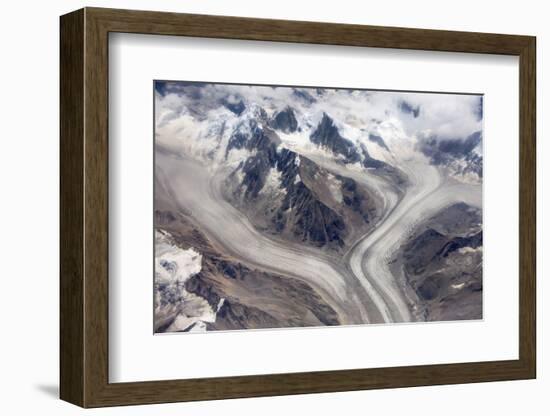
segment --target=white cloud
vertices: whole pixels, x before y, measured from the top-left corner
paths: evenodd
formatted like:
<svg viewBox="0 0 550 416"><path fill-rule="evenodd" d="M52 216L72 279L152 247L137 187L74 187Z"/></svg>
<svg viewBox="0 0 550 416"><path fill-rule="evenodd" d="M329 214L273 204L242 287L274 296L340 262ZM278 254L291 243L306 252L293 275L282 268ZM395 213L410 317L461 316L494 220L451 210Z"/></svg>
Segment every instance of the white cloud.
<svg viewBox="0 0 550 416"><path fill-rule="evenodd" d="M224 115L220 108L222 100L235 103L242 99L247 104L254 103L260 105L270 114L283 109L289 105L295 109L302 123L315 126L325 111L346 131L344 124L360 131L376 131L377 123L390 119L395 120L407 137L432 135L441 139L460 139L482 129L482 122L479 118L478 111L481 96L471 95L432 93L417 93L363 90L344 90L324 89L322 95L318 94L315 88L304 89L316 98L316 103L310 104L296 97L290 87L280 87L215 84L203 84L195 85L175 82L167 85L167 92L164 96L156 94L156 111L157 133L176 134L185 128L192 129L197 128L189 125L191 118L196 117L198 113L211 120ZM419 110L416 118L411 112L403 111L403 101L412 108ZM195 114L188 114L191 109L195 109Z"/></svg>

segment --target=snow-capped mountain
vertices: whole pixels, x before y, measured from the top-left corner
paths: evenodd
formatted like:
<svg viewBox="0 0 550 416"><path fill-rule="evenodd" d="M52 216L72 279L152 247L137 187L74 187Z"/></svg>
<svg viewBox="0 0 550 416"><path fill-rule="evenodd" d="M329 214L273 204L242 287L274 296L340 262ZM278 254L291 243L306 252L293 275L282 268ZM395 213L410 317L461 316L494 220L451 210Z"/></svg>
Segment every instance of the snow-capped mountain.
<svg viewBox="0 0 550 416"><path fill-rule="evenodd" d="M225 195L232 203L248 212L254 223L263 229L279 234L293 235L316 246L342 247L352 225L367 230L380 214L376 209L376 195L370 195L352 178L344 178L322 168L316 161L323 159L369 171L397 188L405 186L408 176L401 168L407 160L424 158L426 162L444 168L459 179L467 177L470 181L481 177L481 156L473 145L480 143L480 134L474 134L458 144L449 140L426 139L422 132L409 137L400 118L389 116L382 122L359 112L345 111L338 105L344 97L350 110L355 110L354 102L369 100L371 94L366 91L345 92L334 90L316 90L290 89L293 98L292 105L281 100L276 89L265 87L267 93L259 99L256 94L253 100L237 93L218 98L210 97L207 103L195 90L193 94L180 95L186 106L172 106L169 95L157 94L157 106L161 109L156 131L157 143L208 164L213 171L221 167L229 170ZM401 99L394 107L400 116L418 118L421 106L404 105ZM336 194L346 194L341 200L332 196ZM327 103L334 102L334 106L329 109ZM300 210L290 210L298 205Z"/></svg>
<svg viewBox="0 0 550 416"><path fill-rule="evenodd" d="M417 275L409 262L436 262L440 270L458 270L466 258L479 262L481 237L439 231L456 220L441 211L453 203L466 201L476 206L483 161L479 96L450 97L354 90L173 83L155 91L155 144L158 157L156 207L157 247L157 313L159 328L165 330L276 327L285 321L282 305L300 315L287 319L300 325L361 323L370 312L369 322L430 319L433 298L422 297L432 293L431 276ZM463 297L470 298L459 289L481 281L476 262L468 271L468 279L444 281ZM262 287L278 307L264 308L252 301L254 289ZM342 267L342 260L350 263L330 280L319 282L316 277L326 265L326 276ZM292 296L290 289L299 291L302 304L297 312L285 296ZM312 272L299 284L291 279L309 264ZM419 248L428 236L433 236L433 255ZM199 297L193 311L175 308L179 303L192 304L191 295ZM335 287L343 284L352 286L355 298ZM389 262L392 258L405 268L394 272ZM356 306L343 305L331 297L340 296ZM397 288L401 285L409 288L405 301ZM305 263L295 256L298 249L307 253ZM275 267L265 261L272 256L281 262ZM470 215L467 207L453 210L461 215ZM238 241L258 239L251 247ZM405 243L408 235L414 235L415 243ZM455 316L446 309L437 316ZM432 230L423 230L424 223L432 224ZM366 305L359 292L375 306ZM468 316L478 313L477 305ZM445 250L444 243L456 248Z"/></svg>
<svg viewBox="0 0 550 416"><path fill-rule="evenodd" d="M214 308L203 298L187 291L186 286L187 282L200 272L202 267L202 255L192 248L184 250L177 246L171 234L158 228L155 233L155 330L162 332L167 331L204 330L206 323L215 322L218 308Z"/></svg>

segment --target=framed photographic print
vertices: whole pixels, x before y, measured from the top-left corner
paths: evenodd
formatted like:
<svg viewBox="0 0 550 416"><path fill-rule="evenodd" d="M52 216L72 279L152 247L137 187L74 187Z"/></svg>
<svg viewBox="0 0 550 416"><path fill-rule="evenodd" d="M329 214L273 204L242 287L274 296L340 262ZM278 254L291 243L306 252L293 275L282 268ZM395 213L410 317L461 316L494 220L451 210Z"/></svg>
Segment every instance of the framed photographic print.
<svg viewBox="0 0 550 416"><path fill-rule="evenodd" d="M61 16L61 398L84 407L91 407L522 379L536 377L535 290L535 112L535 37L90 8Z"/></svg>

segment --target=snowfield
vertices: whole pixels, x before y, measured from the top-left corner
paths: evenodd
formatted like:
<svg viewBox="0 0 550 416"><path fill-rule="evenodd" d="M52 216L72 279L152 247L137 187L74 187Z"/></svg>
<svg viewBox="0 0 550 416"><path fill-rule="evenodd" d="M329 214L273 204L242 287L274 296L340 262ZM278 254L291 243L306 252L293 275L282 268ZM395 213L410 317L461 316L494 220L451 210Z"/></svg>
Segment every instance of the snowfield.
<svg viewBox="0 0 550 416"><path fill-rule="evenodd" d="M201 271L202 256L192 248L184 250L176 246L172 241L170 234L161 230L155 230L155 284L157 288L155 294L155 303L156 307L155 314L157 322L172 321L167 329L168 332L181 331L193 326L193 330L206 330L205 322L215 322L217 311L213 310L206 300L185 290L185 282ZM179 299L178 304L173 303L173 299Z"/></svg>

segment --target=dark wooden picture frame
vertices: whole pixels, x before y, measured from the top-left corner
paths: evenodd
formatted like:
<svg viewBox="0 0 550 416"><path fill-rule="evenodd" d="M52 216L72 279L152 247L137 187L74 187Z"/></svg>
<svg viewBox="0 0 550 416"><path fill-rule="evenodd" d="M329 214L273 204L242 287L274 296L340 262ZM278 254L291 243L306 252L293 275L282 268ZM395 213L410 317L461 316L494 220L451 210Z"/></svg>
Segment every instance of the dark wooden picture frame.
<svg viewBox="0 0 550 416"><path fill-rule="evenodd" d="M522 36L320 23L93 8L86 8L61 16L60 57L61 74L60 111L61 154L60 303L60 395L62 399L83 407L91 407L325 392L536 378L536 275L536 167L535 129L536 123L536 41L534 37ZM519 359L515 360L298 373L123 383L108 383L108 79L108 36L110 32L305 43L509 55L519 56L520 75L519 114L520 194L519 313Z"/></svg>

